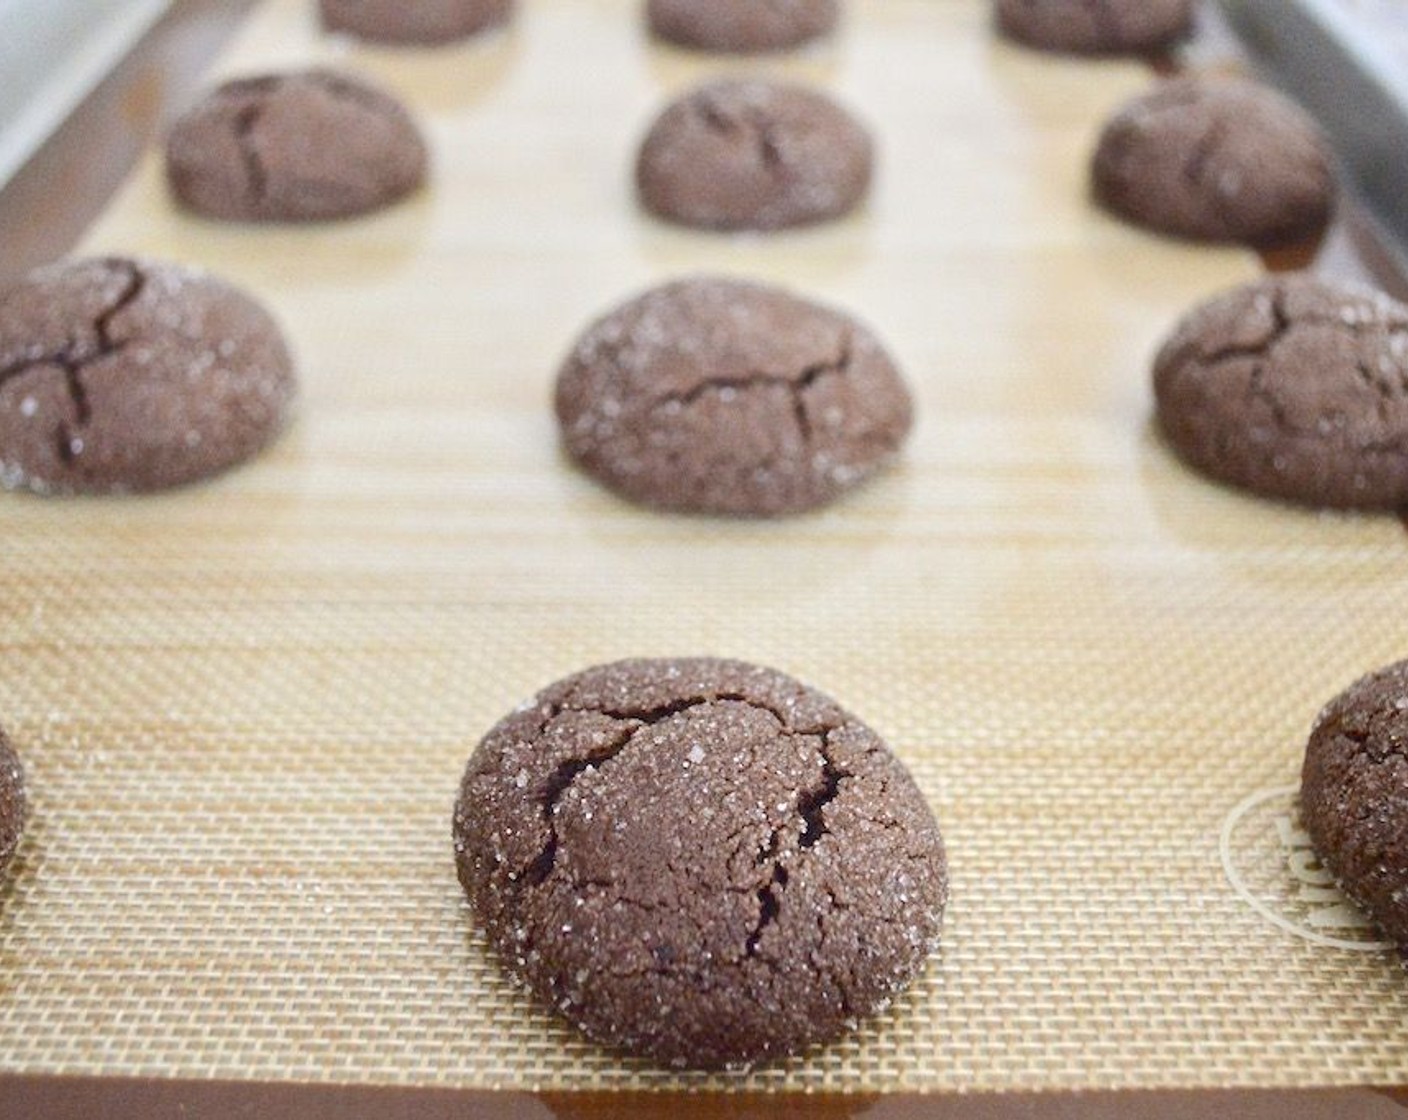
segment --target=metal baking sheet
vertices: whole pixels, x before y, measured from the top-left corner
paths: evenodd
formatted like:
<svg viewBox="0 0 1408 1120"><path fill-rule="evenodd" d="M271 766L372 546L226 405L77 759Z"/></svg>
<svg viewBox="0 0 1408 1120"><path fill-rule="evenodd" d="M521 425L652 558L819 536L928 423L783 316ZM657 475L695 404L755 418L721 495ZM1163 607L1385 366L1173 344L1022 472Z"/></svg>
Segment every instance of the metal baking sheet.
<svg viewBox="0 0 1408 1120"><path fill-rule="evenodd" d="M1169 242L1120 225L1089 205L1084 162L1103 119L1151 78L1142 63L1047 58L995 40L983 0L858 0L833 43L760 66L832 90L877 130L883 168L866 212L832 227L771 238L723 238L672 230L640 215L629 191L633 146L665 98L725 65L650 44L630 0L533 0L509 33L431 54L376 51L321 37L303 0L264 0L218 67L222 75L311 61L353 66L398 91L423 120L434 151L435 186L409 205L345 226L269 230L210 225L172 211L154 151L138 168L81 247L196 260L257 292L286 324L306 380L298 424L261 461L207 486L138 501L0 500L0 715L32 773L36 816L15 874L0 892L0 1094L85 1109L297 1112L336 1099L369 1114L399 1095L522 1116L592 1116L733 1107L884 1116L910 1102L957 1117L1217 1112L1378 1117L1402 1100L1380 1090L1408 1083L1408 985L1394 956L1325 893L1296 830L1293 784L1306 731L1322 702L1364 670L1402 655L1408 537L1394 518L1318 514L1259 502L1208 484L1178 465L1149 429L1148 362L1155 345L1191 303L1260 272L1252 254ZM946 830L954 882L943 947L910 995L841 1044L741 1077L676 1075L586 1045L504 980L476 932L453 876L448 814L462 764L482 731L536 688L576 668L614 657L700 652L772 663L832 693L882 732L913 770ZM572 471L559 454L548 402L555 365L585 322L642 285L706 268L772 279L858 312L888 341L914 385L921 420L899 469L830 510L775 525L660 517L623 505Z"/></svg>
<svg viewBox="0 0 1408 1120"><path fill-rule="evenodd" d="M13 175L170 6L170 0L0 0L0 128L0 187Z"/></svg>

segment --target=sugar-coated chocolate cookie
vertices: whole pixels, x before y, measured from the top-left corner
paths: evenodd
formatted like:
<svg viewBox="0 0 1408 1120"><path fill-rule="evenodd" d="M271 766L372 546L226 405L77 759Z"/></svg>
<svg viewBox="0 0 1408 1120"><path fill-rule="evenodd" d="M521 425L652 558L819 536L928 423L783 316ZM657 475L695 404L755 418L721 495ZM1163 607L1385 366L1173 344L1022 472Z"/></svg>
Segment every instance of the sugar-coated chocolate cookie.
<svg viewBox="0 0 1408 1120"><path fill-rule="evenodd" d="M702 276L658 286L610 312L587 330L561 368L556 389L556 410L567 452L588 472L621 495L645 505L668 510L747 516L786 515L822 505L863 481L895 457L912 425L912 403L899 372L875 336L851 317L767 285Z"/></svg>
<svg viewBox="0 0 1408 1120"><path fill-rule="evenodd" d="M46 493L105 493L160 490L213 475L256 454L283 428L296 387L291 359L276 323L251 297L215 277L185 266L122 257L66 261L39 269L0 293L0 485Z"/></svg>
<svg viewBox="0 0 1408 1120"><path fill-rule="evenodd" d="M680 46L703 51L746 54L774 52L793 48L830 33L838 23L839 0L647 0L647 19L652 33L661 39Z"/></svg>
<svg viewBox="0 0 1408 1120"><path fill-rule="evenodd" d="M1269 246L1305 240L1321 231L1331 216L1336 190L1329 149L1314 121L1292 102L1267 88L1245 80L1226 78L1180 78L1165 82L1123 106L1104 128L1093 159L1092 179L1095 196L1105 207L1125 219L1163 233L1197 239Z"/></svg>
<svg viewBox="0 0 1408 1120"><path fill-rule="evenodd" d="M995 10L998 26L1006 35L1025 44L1048 51L1091 54L1148 52L1166 47L1192 30L1193 0L996 0Z"/></svg>
<svg viewBox="0 0 1408 1120"><path fill-rule="evenodd" d="M4 733L0 729L0 874L4 871L13 858L19 844L25 822L27 804L23 772L19 759Z"/></svg>
<svg viewBox="0 0 1408 1120"><path fill-rule="evenodd" d="M823 93L774 81L726 79L711 82L682 96L665 109L646 135L637 161L636 178L643 205L662 218L689 226L723 230L766 230L810 224L838 217L857 207L867 191L872 171L872 144L866 128Z"/></svg>
<svg viewBox="0 0 1408 1120"><path fill-rule="evenodd" d="M874 732L823 695L776 671L724 659L628 660L584 671L551 686L497 725L478 746L464 774L453 825L458 873L478 920L502 960L542 1000L596 1040L674 1066L713 1067L771 1059L841 1035L854 1020L880 1009L917 974L937 941L946 894L946 864L937 823L910 775Z"/></svg>
<svg viewBox="0 0 1408 1120"><path fill-rule="evenodd" d="M342 218L374 211L405 197L425 182L427 149L411 117L395 98L362 80L327 70L310 70L239 79L223 84L177 122L167 139L166 174L174 197L189 211L218 219L257 222L303 222Z"/></svg>
<svg viewBox="0 0 1408 1120"><path fill-rule="evenodd" d="M1362 906L1384 932L1408 954L1408 661L1402 661L1365 676L1329 703L1318 718L1308 742L1302 775L1301 818L1322 863L1336 878L1345 892Z"/></svg>
<svg viewBox="0 0 1408 1120"><path fill-rule="evenodd" d="M513 10L513 0L318 0L323 26L329 31L347 33L370 42L392 45L410 45L433 46L456 41L507 22Z"/></svg>
<svg viewBox="0 0 1408 1120"><path fill-rule="evenodd" d="M1189 463L1209 475L1263 495L1325 507L1394 508L1408 506L1408 307L1371 290L1332 285L1303 274L1265 278L1218 296L1193 311L1177 327L1155 358L1154 379L1158 421L1171 446Z"/></svg>

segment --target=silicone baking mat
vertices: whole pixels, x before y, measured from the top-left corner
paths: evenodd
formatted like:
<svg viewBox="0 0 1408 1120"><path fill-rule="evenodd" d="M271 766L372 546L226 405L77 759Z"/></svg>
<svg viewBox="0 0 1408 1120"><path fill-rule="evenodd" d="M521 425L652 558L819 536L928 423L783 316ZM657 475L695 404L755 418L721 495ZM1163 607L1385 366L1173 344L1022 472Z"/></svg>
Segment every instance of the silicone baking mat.
<svg viewBox="0 0 1408 1120"><path fill-rule="evenodd" d="M223 74L318 61L355 67L400 93L423 121L434 149L434 187L414 202L368 220L311 229L235 228L180 217L167 202L155 153L141 166L84 246L200 262L259 293L288 327L306 385L297 424L268 456L212 484L138 501L0 499L0 717L27 762L35 812L21 858L0 897L0 1072L282 1080L544 1090L731 1088L874 1092L1394 1084L1408 1080L1408 976L1324 882L1295 827L1293 789L1305 736L1319 705L1360 673L1403 654L1408 538L1394 518L1328 515L1265 504L1208 484L1178 465L1150 431L1149 359L1161 336L1190 304L1259 270L1250 254L1171 243L1118 225L1088 205L1084 161L1105 114L1150 80L1142 64L1045 58L995 41L981 0L855 0L834 42L757 68L820 84L875 128L883 165L867 211L832 228L758 239L673 231L638 214L629 189L634 144L664 99L703 76L734 67L650 44L628 0L530 0L508 34L429 54L377 51L319 38L308 2L274 0L259 7L220 66ZM740 1077L670 1074L587 1045L503 980L476 932L454 877L448 819L462 765L482 732L537 688L582 666L625 655L724 654L775 665L830 692L887 736L935 806L950 849L953 893L941 950L910 994L843 1043ZM889 342L915 387L921 419L899 467L825 513L766 525L659 516L621 504L567 466L547 407L556 364L587 320L646 284L705 269L772 279L858 312Z"/></svg>

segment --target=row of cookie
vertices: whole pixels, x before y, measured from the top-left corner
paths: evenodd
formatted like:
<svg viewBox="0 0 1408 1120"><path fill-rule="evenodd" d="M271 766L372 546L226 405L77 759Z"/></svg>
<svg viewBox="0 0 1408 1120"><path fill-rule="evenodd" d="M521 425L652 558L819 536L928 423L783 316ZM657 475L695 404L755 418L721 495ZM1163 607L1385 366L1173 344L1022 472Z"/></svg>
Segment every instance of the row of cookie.
<svg viewBox="0 0 1408 1120"><path fill-rule="evenodd" d="M14 426L0 479L40 490L150 489L204 476L258 449L279 425L293 385L288 359L271 326L242 305L240 334L265 340L257 360L240 359L241 340L206 328L201 297L186 297L185 346L123 352L142 329L118 339L112 332L144 290L143 270L129 263L96 277L78 269L17 288L7 299L13 325L0 333L0 406ZM1400 313L1392 302L1322 288L1292 316L1315 320L1316 331L1290 330L1281 287L1233 299L1267 309L1238 350L1181 345L1160 360L1160 414L1177 447L1203 468L1269 493L1333 505L1394 506L1403 500L1394 444L1402 425L1404 343ZM908 400L888 367L884 415L848 423L843 399L827 399L824 412L838 447L808 448L818 429L803 399L829 369L825 359L747 379L722 352L691 374L693 384L664 392L622 376L592 392L559 392L559 410L575 455L623 491L667 507L761 514L807 508L866 474L896 448L909 422ZM1096 153L1095 182L1101 195L1177 233L1262 240L1288 236L1325 219L1334 191L1327 158L1312 125L1268 93L1241 84L1187 80L1166 85L1117 115ZM179 126L172 136L172 182L216 210L222 200L264 200L266 212L295 213L298 184L330 184L313 193L315 210L357 195L355 181L283 166L268 153L240 147L256 119L286 120L287 150L330 152L350 177L366 167L354 142L364 129L343 127L351 146L298 144L312 104L345 125L370 119L410 129L381 96L328 74L246 80L224 88ZM813 481L786 497L747 494L685 497L649 493L655 471L631 441L653 445L666 460L711 454L695 413L718 413L718 402L776 398L788 381L795 425L761 424L774 438L758 446L769 464L815 450ZM738 162L739 175L699 177L735 188L747 171L805 143L809 127L792 115L793 132L758 126L756 84L744 83L729 102L712 86L669 109L642 149L642 168L692 166L713 140L747 132L750 155ZM724 192L735 208L726 215L714 200L664 191L681 212L714 224L782 224L822 214L798 202L842 197L801 176L763 174L748 189ZM686 427L595 416L593 398L672 416L692 406ZM1139 185L1164 163L1182 168L1160 206ZM698 310L687 300L676 325L685 340L723 312ZM672 146L656 135L678 121L703 120L703 137ZM727 442L732 421L747 410L729 409L705 426ZM186 394L153 394L132 386L167 383L183 372ZM1267 137L1286 161L1247 159ZM222 390L203 402L185 400L217 380ZM423 166L423 149L408 143L405 166ZM642 361L657 373L674 359L658 353ZM744 303L768 302L753 289L737 286ZM674 288L718 294L726 289L698 284ZM1202 313L1192 334L1218 328ZM760 343L745 338L737 348L749 357ZM235 296L209 293L210 301L234 306ZM115 379L99 375L108 366L130 372ZM251 405L246 391L253 382L261 402ZM858 163L850 185L863 181L865 168ZM642 172L642 194L657 180ZM1279 165L1300 173L1277 178ZM56 282L67 295L50 300ZM863 459L846 450L867 445Z"/></svg>
<svg viewBox="0 0 1408 1120"><path fill-rule="evenodd" d="M1187 80L1167 84L1119 110L1102 135L1092 166L1096 196L1118 213L1171 234L1265 244L1293 240L1324 226L1335 191L1326 147L1309 118L1273 92L1244 82ZM224 219L296 221L348 216L400 199L424 181L426 149L408 114L392 97L350 76L318 71L254 77L226 84L176 126L168 147L168 174L177 199L198 213ZM871 144L867 132L850 114L819 93L767 81L727 81L709 84L679 99L661 114L642 146L636 170L641 199L657 215L693 226L721 229L770 229L824 220L849 212L863 197L871 175ZM998 27L1022 41L1050 49L1128 51L1164 46L1189 29L1191 0L1129 5L1110 0L1094 5L1072 0L999 0ZM716 50L761 50L791 47L832 29L838 16L835 2L770 4L675 0L647 5L651 28L667 39ZM324 25L385 41L434 41L480 30L507 18L508 3L349 4L323 0Z"/></svg>
<svg viewBox="0 0 1408 1120"><path fill-rule="evenodd" d="M175 123L166 143L166 175L175 200L201 217L244 222L318 222L366 214L405 198L426 181L427 147L410 114L395 98L362 79L324 68L250 76L225 82ZM814 223L849 213L864 197L872 175L872 142L864 126L824 95L791 85L757 80L725 80L706 83L665 107L643 140L636 166L640 200L655 215L688 226L726 230L766 230Z"/></svg>
<svg viewBox="0 0 1408 1120"><path fill-rule="evenodd" d="M611 312L585 332L558 373L556 407L566 448L577 461L612 488L642 503L669 509L754 516L794 512L817 506L869 476L897 452L911 424L911 396L879 340L853 319L768 286L699 278L662 286ZM206 478L253 456L280 433L297 391L292 359L275 322L252 298L215 277L182 266L128 258L99 258L46 265L0 295L0 476L7 486L48 494L147 492Z"/></svg>
<svg viewBox="0 0 1408 1120"><path fill-rule="evenodd" d="M1161 50L1188 33L1192 25L1194 0L995 0L994 11L998 26L1011 37L1042 49L1087 53L1142 52ZM839 22L839 0L646 0L645 15L651 33L666 41L696 50L735 53L760 53L792 49L829 34ZM319 0L320 17L327 30L349 33L370 42L397 45L433 45L457 41L508 21L514 0Z"/></svg>
<svg viewBox="0 0 1408 1120"><path fill-rule="evenodd" d="M837 0L707 0L646 0L645 13L650 32L667 42L703 51L722 51L733 55L786 50L830 33L842 11ZM466 38L507 22L513 12L514 0L317 0L323 26L329 31L343 32L376 44L433 46Z"/></svg>
<svg viewBox="0 0 1408 1120"><path fill-rule="evenodd" d="M1241 79L1188 78L1167 82L1118 109L1103 131L1092 162L1093 194L1113 212L1161 232L1189 237L1270 245L1301 240L1324 228L1334 203L1335 187L1328 149L1314 124L1297 107L1271 91ZM323 70L254 76L225 83L176 124L167 143L167 171L174 197L191 211L218 219L248 221L319 221L365 213L402 198L424 183L426 147L408 113L394 98L359 78ZM660 114L641 144L635 171L641 202L656 215L690 226L723 230L768 230L825 221L851 212L865 196L872 174L873 146L867 131L851 114L821 93L774 81L727 78L707 83L677 99Z"/></svg>
<svg viewBox="0 0 1408 1120"><path fill-rule="evenodd" d="M856 319L767 285L699 276L656 287L613 310L584 332L557 374L555 406L565 449L583 468L613 490L640 504L670 510L744 516L775 516L818 507L866 480L898 453L911 427L913 406L903 378L878 338ZM0 296L0 481L44 494L154 491L211 476L256 454L283 429L297 389L292 359L275 322L253 299L216 278L185 267L121 258L70 261L41 268ZM1154 380L1159 426L1187 461L1215 477L1270 496L1328 506L1394 509L1408 502L1408 309L1380 293L1338 288L1304 275L1257 281L1209 301L1180 323L1155 358Z"/></svg>
<svg viewBox="0 0 1408 1120"><path fill-rule="evenodd" d="M758 53L788 50L830 33L839 21L839 0L646 0L645 11L648 27L657 38L691 49L730 53ZM508 22L515 0L318 0L322 24L329 31L346 33L377 44L431 46L454 42Z"/></svg>
<svg viewBox="0 0 1408 1120"><path fill-rule="evenodd" d="M1268 245L1301 240L1325 227L1336 191L1328 148L1316 127L1296 106L1269 90L1247 81L1188 78L1168 82L1120 107L1103 131L1091 166L1094 195L1114 212L1162 232L1196 238ZM318 220L364 212L409 194L425 177L425 147L408 114L392 97L350 76L315 71L249 78L226 84L177 125L168 144L168 173L176 198L199 214L237 220ZM660 115L639 150L637 178L642 203L658 215L700 228L769 229L821 221L848 213L863 198L871 176L872 145L864 126L820 93L774 82L730 80L710 83L678 99ZM1061 5L1028 4L1030 10L1047 11Z"/></svg>
<svg viewBox="0 0 1408 1120"><path fill-rule="evenodd" d="M907 770L871 730L829 698L775 671L714 659L622 662L586 670L550 686L486 734L465 767L451 827L458 878L500 960L542 1003L599 1042L675 1066L714 1067L770 1060L835 1038L883 1007L919 973L937 943L948 892L947 862L937 823ZM1408 740L1408 661L1372 673L1332 700L1315 722L1304 757L1302 817L1323 863L1391 938L1408 952L1408 802L1402 795L1405 744ZM0 731L0 873L15 853L26 819L27 798L19 759Z"/></svg>

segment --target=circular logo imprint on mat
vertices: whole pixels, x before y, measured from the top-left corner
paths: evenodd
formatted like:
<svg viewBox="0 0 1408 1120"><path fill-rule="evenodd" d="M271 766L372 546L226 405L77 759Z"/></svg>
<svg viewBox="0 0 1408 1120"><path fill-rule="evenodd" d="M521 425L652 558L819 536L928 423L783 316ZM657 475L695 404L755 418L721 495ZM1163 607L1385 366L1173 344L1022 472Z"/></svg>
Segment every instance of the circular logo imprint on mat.
<svg viewBox="0 0 1408 1120"><path fill-rule="evenodd" d="M1331 874L1320 865L1299 819L1298 786L1290 785L1256 792L1239 803L1225 820L1220 837L1220 852L1226 876L1239 895L1265 919L1280 928L1319 945L1355 951L1381 951L1393 948L1393 943L1380 940L1367 916L1338 889Z"/></svg>

